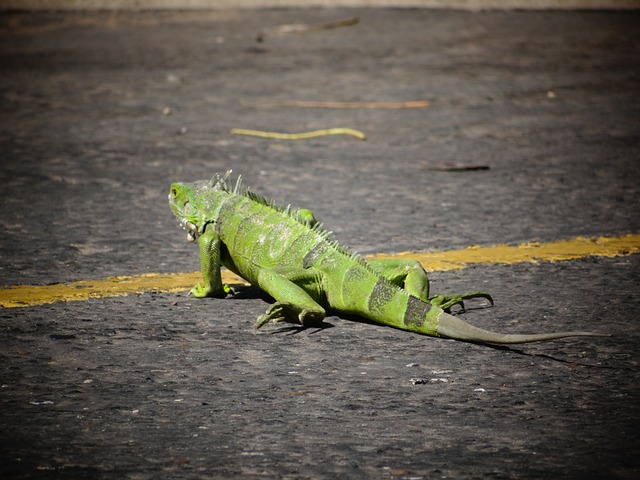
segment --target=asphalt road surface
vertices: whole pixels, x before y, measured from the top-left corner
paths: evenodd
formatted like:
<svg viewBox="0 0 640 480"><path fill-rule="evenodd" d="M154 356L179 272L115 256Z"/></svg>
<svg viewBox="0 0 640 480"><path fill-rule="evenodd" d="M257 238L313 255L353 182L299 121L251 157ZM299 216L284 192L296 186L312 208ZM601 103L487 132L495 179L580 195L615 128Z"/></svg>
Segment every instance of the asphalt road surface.
<svg viewBox="0 0 640 480"><path fill-rule="evenodd" d="M170 182L203 179L232 168L252 189L279 202L312 209L342 243L363 254L621 235L640 232L639 12L468 12L390 9L280 10L229 12L2 14L0 21L1 285L41 285L118 275L195 271L200 263L194 245L187 243L166 205ZM490 264L432 275L434 292L486 290L495 295L495 307L473 302L463 317L469 322L499 331L534 332L575 329L611 333L611 338L581 338L505 349L430 338L332 316L321 329L251 328L270 300L255 288L243 288L233 298L198 300L181 293L154 293L0 310L0 476L4 478L144 479L167 478L314 479L347 478L631 479L640 477L640 408L639 379L640 255L509 265ZM336 127L360 129L368 140L339 136L289 141L230 135L232 127L291 133ZM291 101L408 102L427 100L429 107L387 109L288 107Z"/></svg>

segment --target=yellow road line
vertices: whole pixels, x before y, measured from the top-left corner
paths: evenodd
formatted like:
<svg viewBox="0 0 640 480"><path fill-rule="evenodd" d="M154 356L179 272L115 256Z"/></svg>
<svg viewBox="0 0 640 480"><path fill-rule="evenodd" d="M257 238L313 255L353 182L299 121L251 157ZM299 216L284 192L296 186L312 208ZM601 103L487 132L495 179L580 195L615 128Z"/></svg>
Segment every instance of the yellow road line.
<svg viewBox="0 0 640 480"><path fill-rule="evenodd" d="M370 258L381 258L412 259L419 260L425 267L426 271L440 271L462 269L475 264L512 264L528 262L533 263L544 261L550 262L572 260L590 256L607 257L625 256L640 252L640 234L632 234L619 237L609 237L591 238L579 237L572 239L545 243L533 242L521 244L516 246L500 245L484 247L472 246L463 249L437 252L403 252L391 255L384 254L371 256Z"/></svg>
<svg viewBox="0 0 640 480"><path fill-rule="evenodd" d="M458 250L427 252L404 252L396 254L380 254L367 257L371 259L393 258L398 259L415 259L420 261L428 271L441 271L461 269L478 264L512 264L545 261L550 262L572 260L590 256L607 257L617 257L640 253L640 234L632 234L619 237L581 238L545 243L527 243L515 246L503 245L483 247L473 246ZM200 280L199 271L189 273L161 274L154 273L132 276L120 276L50 285L29 285L13 286L0 289L0 307L8 308L32 306L62 301L70 301L119 296L135 293L153 292L173 292L187 290ZM223 282L231 284L243 284L243 280L227 271L223 271Z"/></svg>

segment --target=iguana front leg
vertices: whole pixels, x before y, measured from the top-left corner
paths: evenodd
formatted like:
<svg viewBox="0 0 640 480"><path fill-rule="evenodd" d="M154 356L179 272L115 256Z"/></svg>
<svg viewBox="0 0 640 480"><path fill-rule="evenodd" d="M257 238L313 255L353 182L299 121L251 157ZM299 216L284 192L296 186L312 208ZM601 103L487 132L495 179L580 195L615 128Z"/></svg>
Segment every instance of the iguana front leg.
<svg viewBox="0 0 640 480"><path fill-rule="evenodd" d="M222 243L216 231L210 230L199 236L198 243L200 252L201 268L203 283L199 283L192 288L190 292L192 295L198 298L208 297L223 298L232 291L228 285L222 283L221 275L220 271L221 267L221 253Z"/></svg>
<svg viewBox="0 0 640 480"><path fill-rule="evenodd" d="M257 277L260 288L273 297L277 301L266 312L258 318L255 328L259 328L269 321L276 322L286 321L307 326L317 325L322 322L326 314L324 309L318 302L323 296L319 273L312 269L303 269L291 267L284 267L280 268L262 269Z"/></svg>
<svg viewBox="0 0 640 480"><path fill-rule="evenodd" d="M464 310L464 300L475 298L487 298L492 305L494 303L490 294L483 292L472 292L460 294L444 295L436 295L430 298L429 295L429 282L427 274L420 262L415 260L380 259L382 260L373 260L368 262L372 269L377 273L414 296L428 303L448 311L455 305L460 305Z"/></svg>

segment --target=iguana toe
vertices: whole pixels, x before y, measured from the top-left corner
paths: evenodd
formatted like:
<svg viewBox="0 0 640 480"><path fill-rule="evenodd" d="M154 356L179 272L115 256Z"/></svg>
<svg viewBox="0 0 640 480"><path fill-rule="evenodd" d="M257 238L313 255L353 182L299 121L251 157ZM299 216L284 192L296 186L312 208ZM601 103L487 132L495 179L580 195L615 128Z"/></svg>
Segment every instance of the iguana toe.
<svg viewBox="0 0 640 480"><path fill-rule="evenodd" d="M255 325L257 329L269 322L275 323L284 321L302 325L306 327L313 326L321 323L325 316L324 311L318 311L307 309L301 310L292 304L285 302L276 302L262 315L258 319Z"/></svg>
<svg viewBox="0 0 640 480"><path fill-rule="evenodd" d="M214 298L225 298L229 293L233 293L233 290L228 285L224 284L220 289L216 290L212 289L213 288L203 286L203 285L199 283L190 290L189 294L197 298L213 297Z"/></svg>
<svg viewBox="0 0 640 480"><path fill-rule="evenodd" d="M260 328L265 324L271 322L275 323L289 320L288 319L287 312L291 309L291 305L284 303L280 302L276 302L268 308L264 315L259 316L257 321L255 325L256 328Z"/></svg>
<svg viewBox="0 0 640 480"><path fill-rule="evenodd" d="M428 301L434 306L438 307L447 312L455 305L459 305L464 312L465 309L464 300L476 298L486 298L492 306L494 303L490 294L483 292L468 292L470 293L447 295L436 295Z"/></svg>

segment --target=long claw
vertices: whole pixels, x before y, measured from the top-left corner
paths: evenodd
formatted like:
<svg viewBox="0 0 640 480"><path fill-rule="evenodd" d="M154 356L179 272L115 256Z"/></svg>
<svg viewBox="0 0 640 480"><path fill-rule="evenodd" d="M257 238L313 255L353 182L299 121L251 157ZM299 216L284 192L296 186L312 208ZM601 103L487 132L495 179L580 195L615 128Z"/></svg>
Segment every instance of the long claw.
<svg viewBox="0 0 640 480"><path fill-rule="evenodd" d="M261 328L262 326L271 321L275 323L278 322L285 321L286 317L284 312L285 306L284 304L276 302L268 308L266 312L262 315L258 317L255 327L257 329Z"/></svg>
<svg viewBox="0 0 640 480"><path fill-rule="evenodd" d="M264 325L269 322L270 318L266 315L263 315L259 316L255 324L255 328L258 329L262 327Z"/></svg>

